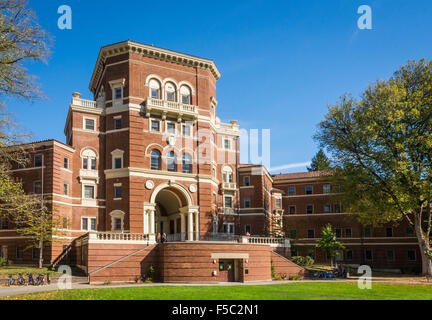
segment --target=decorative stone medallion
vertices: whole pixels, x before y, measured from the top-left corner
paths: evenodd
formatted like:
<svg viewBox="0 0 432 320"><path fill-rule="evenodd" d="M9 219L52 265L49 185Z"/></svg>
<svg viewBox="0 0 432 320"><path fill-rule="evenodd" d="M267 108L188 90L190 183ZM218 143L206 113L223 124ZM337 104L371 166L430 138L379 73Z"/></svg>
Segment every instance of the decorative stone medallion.
<svg viewBox="0 0 432 320"><path fill-rule="evenodd" d="M151 180L147 180L145 185L148 190L150 190L154 188L154 182Z"/></svg>
<svg viewBox="0 0 432 320"><path fill-rule="evenodd" d="M196 185L190 185L189 189L190 191L190 192L194 193L198 190L197 189Z"/></svg>
<svg viewBox="0 0 432 320"><path fill-rule="evenodd" d="M174 135L170 135L167 139L167 141L170 146L174 146L176 141L176 139Z"/></svg>

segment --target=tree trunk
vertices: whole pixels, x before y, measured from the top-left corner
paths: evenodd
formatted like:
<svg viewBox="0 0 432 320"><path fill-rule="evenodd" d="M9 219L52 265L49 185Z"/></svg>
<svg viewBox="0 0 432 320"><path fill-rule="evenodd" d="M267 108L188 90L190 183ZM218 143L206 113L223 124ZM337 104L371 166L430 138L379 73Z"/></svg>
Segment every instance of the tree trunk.
<svg viewBox="0 0 432 320"><path fill-rule="evenodd" d="M422 260L422 275L426 276L427 274L428 276L432 275L432 261L427 254L427 252L431 249L430 245L428 241L425 237L423 233L422 224L419 218L418 214L415 214L414 222L414 226L419 246L421 258Z"/></svg>
<svg viewBox="0 0 432 320"><path fill-rule="evenodd" d="M43 238L41 237L39 241L39 268L42 269L43 265Z"/></svg>

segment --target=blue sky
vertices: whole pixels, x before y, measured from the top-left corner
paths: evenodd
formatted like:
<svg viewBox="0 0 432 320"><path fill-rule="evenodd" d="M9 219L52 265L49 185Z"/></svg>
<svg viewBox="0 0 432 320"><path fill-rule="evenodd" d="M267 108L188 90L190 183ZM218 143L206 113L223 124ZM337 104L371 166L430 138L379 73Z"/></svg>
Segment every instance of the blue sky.
<svg viewBox="0 0 432 320"><path fill-rule="evenodd" d="M351 92L356 96L373 81L390 77L395 70L410 59L432 58L432 1L411 1L395 0L373 1L336 0L234 1L132 1L30 0L30 6L35 9L40 23L56 39L47 65L39 63L29 65L30 73L37 76L48 99L30 103L23 101L9 101L8 106L22 126L32 132L37 140L52 138L64 141L63 129L72 92L81 92L85 98L92 98L88 86L96 59L101 46L129 39L207 58L214 60L222 74L217 86L218 114L222 121L238 120L242 128L271 129L271 168L309 161L317 151L317 146L312 137L319 122L324 118L328 104L334 103L344 92ZM372 8L373 30L359 30L357 8L364 3ZM57 28L58 7L65 4L72 8L72 30L61 30ZM306 166L298 166L278 172L304 171Z"/></svg>

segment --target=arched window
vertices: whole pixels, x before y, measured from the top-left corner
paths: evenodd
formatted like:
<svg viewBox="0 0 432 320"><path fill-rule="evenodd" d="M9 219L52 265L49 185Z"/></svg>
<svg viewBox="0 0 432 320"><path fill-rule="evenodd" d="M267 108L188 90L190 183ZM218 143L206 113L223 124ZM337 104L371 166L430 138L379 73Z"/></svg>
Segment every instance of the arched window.
<svg viewBox="0 0 432 320"><path fill-rule="evenodd" d="M188 86L182 86L180 90L181 98L181 102L184 104L191 104L191 92Z"/></svg>
<svg viewBox="0 0 432 320"><path fill-rule="evenodd" d="M151 169L154 170L161 170L161 153L157 150L153 150L151 153Z"/></svg>
<svg viewBox="0 0 432 320"><path fill-rule="evenodd" d="M169 82L165 84L166 100L174 102L176 101L176 88L174 84L170 82Z"/></svg>
<svg viewBox="0 0 432 320"><path fill-rule="evenodd" d="M233 172L231 167L225 166L222 171L223 177L223 182L226 183L232 183L233 181Z"/></svg>
<svg viewBox="0 0 432 320"><path fill-rule="evenodd" d="M172 151L167 154L167 170L170 171L177 171L176 160L176 156L174 151Z"/></svg>
<svg viewBox="0 0 432 320"><path fill-rule="evenodd" d="M160 99L161 99L161 93L160 95L161 89L160 91L161 87L160 82L154 79L151 79L149 83L150 90L150 94L151 98Z"/></svg>
<svg viewBox="0 0 432 320"><path fill-rule="evenodd" d="M93 150L89 149L85 149L81 154L82 160L82 167L83 169L92 170L96 170L96 160L97 156L95 152Z"/></svg>
<svg viewBox="0 0 432 320"><path fill-rule="evenodd" d="M182 161L182 172L185 173L192 173L192 158L189 154L185 153L183 156Z"/></svg>

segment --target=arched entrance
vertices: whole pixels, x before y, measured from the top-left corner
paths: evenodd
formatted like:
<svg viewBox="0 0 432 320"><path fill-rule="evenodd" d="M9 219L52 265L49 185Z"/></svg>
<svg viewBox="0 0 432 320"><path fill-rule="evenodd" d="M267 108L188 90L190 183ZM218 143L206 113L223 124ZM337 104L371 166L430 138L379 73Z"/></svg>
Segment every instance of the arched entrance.
<svg viewBox="0 0 432 320"><path fill-rule="evenodd" d="M192 198L186 189L179 184L167 183L158 186L153 192L149 203L145 204L144 211L144 233L156 235L166 233L168 241L179 241L186 240L190 241L199 240L199 214L198 207L193 206Z"/></svg>

